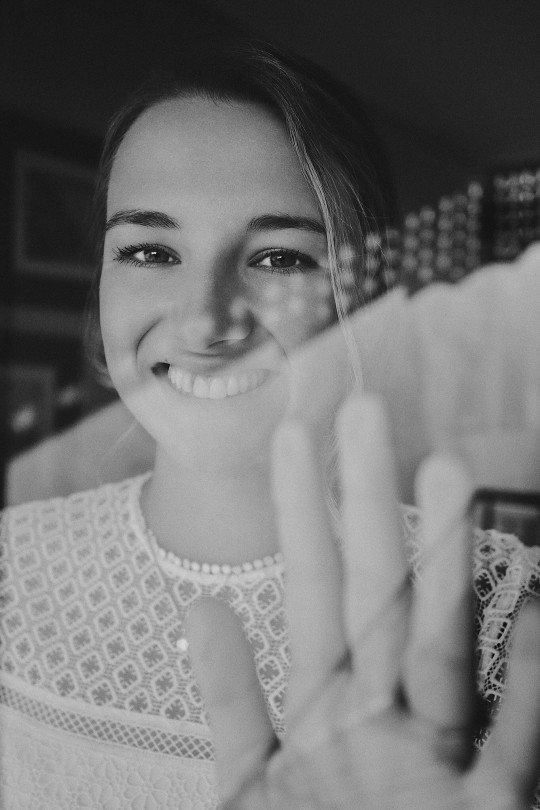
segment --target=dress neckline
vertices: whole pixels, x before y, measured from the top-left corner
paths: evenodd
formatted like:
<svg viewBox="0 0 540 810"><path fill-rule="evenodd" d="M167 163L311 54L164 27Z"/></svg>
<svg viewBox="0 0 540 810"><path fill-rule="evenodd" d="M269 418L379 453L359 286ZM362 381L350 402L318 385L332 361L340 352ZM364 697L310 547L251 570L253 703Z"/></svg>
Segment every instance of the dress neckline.
<svg viewBox="0 0 540 810"><path fill-rule="evenodd" d="M148 525L144 516L141 504L142 489L152 475L152 471L133 478L132 499L131 505L135 526L140 537L151 550L155 558L166 571L173 574L214 576L220 578L234 576L250 575L256 572L274 573L283 571L283 553L279 551L272 555L246 561L238 565L219 564L206 561L197 561L181 557L173 552L165 550L160 544L156 535Z"/></svg>

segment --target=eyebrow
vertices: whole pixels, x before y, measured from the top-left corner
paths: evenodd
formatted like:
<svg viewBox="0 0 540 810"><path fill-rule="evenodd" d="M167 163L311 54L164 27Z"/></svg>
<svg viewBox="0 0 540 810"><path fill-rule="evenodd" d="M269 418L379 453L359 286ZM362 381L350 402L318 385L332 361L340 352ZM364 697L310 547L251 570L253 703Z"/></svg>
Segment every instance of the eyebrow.
<svg viewBox="0 0 540 810"><path fill-rule="evenodd" d="M251 233L266 230L277 230L290 229L305 230L326 236L326 231L323 225L315 218L282 214L266 214L251 219L247 227L247 232ZM118 211L109 218L105 228L107 232L119 224L127 224L140 225L147 227L173 230L181 227L179 221L169 215L159 211L138 209L128 209Z"/></svg>
<svg viewBox="0 0 540 810"><path fill-rule="evenodd" d="M286 214L267 214L252 219L249 223L247 229L248 233L264 230L271 230L294 229L305 230L326 236L326 229L318 220L310 217L295 216Z"/></svg>
<svg viewBox="0 0 540 810"><path fill-rule="evenodd" d="M165 213L153 210L129 209L118 211L109 218L105 226L106 232L119 224L126 224L141 225L147 227L167 229L180 229L180 223L174 218Z"/></svg>

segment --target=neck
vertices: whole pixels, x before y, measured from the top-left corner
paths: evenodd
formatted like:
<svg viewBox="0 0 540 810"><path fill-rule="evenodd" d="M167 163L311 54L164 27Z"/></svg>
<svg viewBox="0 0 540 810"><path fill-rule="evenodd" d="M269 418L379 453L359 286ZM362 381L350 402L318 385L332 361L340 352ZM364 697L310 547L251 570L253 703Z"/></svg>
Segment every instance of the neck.
<svg viewBox="0 0 540 810"><path fill-rule="evenodd" d="M271 496L270 471L268 465L263 463L239 470L203 471L182 468L163 452L158 449L154 473L142 494L142 508L148 525L155 534L161 547L181 557L196 561L235 565L275 553L278 549L277 533Z"/></svg>

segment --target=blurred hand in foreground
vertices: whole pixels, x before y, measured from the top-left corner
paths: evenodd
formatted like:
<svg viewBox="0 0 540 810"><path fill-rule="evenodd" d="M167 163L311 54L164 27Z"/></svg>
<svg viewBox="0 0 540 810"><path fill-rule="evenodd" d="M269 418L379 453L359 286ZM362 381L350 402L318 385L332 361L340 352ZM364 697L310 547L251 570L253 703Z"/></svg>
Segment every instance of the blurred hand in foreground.
<svg viewBox="0 0 540 810"><path fill-rule="evenodd" d="M463 810L518 810L530 806L540 767L540 609L533 602L523 610L514 637L506 697L487 746L474 757L473 730L476 715L470 562L471 543L467 514L472 487L461 465L449 456L433 456L424 463L417 478L417 500L423 512L426 553L422 579L413 595L409 585L397 504L393 454L385 412L377 398L353 396L346 403L337 422L340 442L344 565L333 540L314 443L302 422L288 421L276 436L274 459L275 498L287 573L287 609L292 657L284 740L276 739L262 698L250 650L236 619L223 604L209 600L199 603L190 615L188 629L193 660L214 733L219 792L226 810L349 810L381 808L392 810Z"/></svg>
<svg viewBox="0 0 540 810"><path fill-rule="evenodd" d="M444 450L465 459L476 486L540 490L540 242L510 263L486 265L455 285L433 283L410 299L401 288L352 313L346 320L316 336L291 356L291 393L290 414L312 425L318 438L331 434L337 409L348 393L352 377L351 356L357 356L355 368L362 390L381 395L387 404L399 473L400 495L405 503L412 503L415 474L419 464L430 452Z"/></svg>

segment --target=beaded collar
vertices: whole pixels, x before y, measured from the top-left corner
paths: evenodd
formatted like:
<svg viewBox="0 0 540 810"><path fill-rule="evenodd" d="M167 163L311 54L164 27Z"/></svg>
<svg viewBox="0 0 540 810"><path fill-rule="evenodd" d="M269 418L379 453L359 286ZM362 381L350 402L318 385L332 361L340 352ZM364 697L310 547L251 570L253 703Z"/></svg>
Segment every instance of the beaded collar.
<svg viewBox="0 0 540 810"><path fill-rule="evenodd" d="M238 565L219 564L207 562L200 562L180 557L173 552L163 549L154 533L147 525L141 508L140 498L143 486L151 476L151 472L138 477L137 484L134 494L134 507L136 522L146 540L154 552L157 559L173 572L187 572L226 576L244 574L271 568L277 566L281 567L283 563L283 554L279 551L274 554L248 561Z"/></svg>
<svg viewBox="0 0 540 810"><path fill-rule="evenodd" d="M184 558L180 558L171 551L167 551L160 547L156 538L148 529L147 531L149 538L156 551L159 558L170 567L188 571L199 572L207 574L222 575L241 574L272 567L273 566L280 565L283 561L283 554L280 552L237 565L201 563Z"/></svg>

